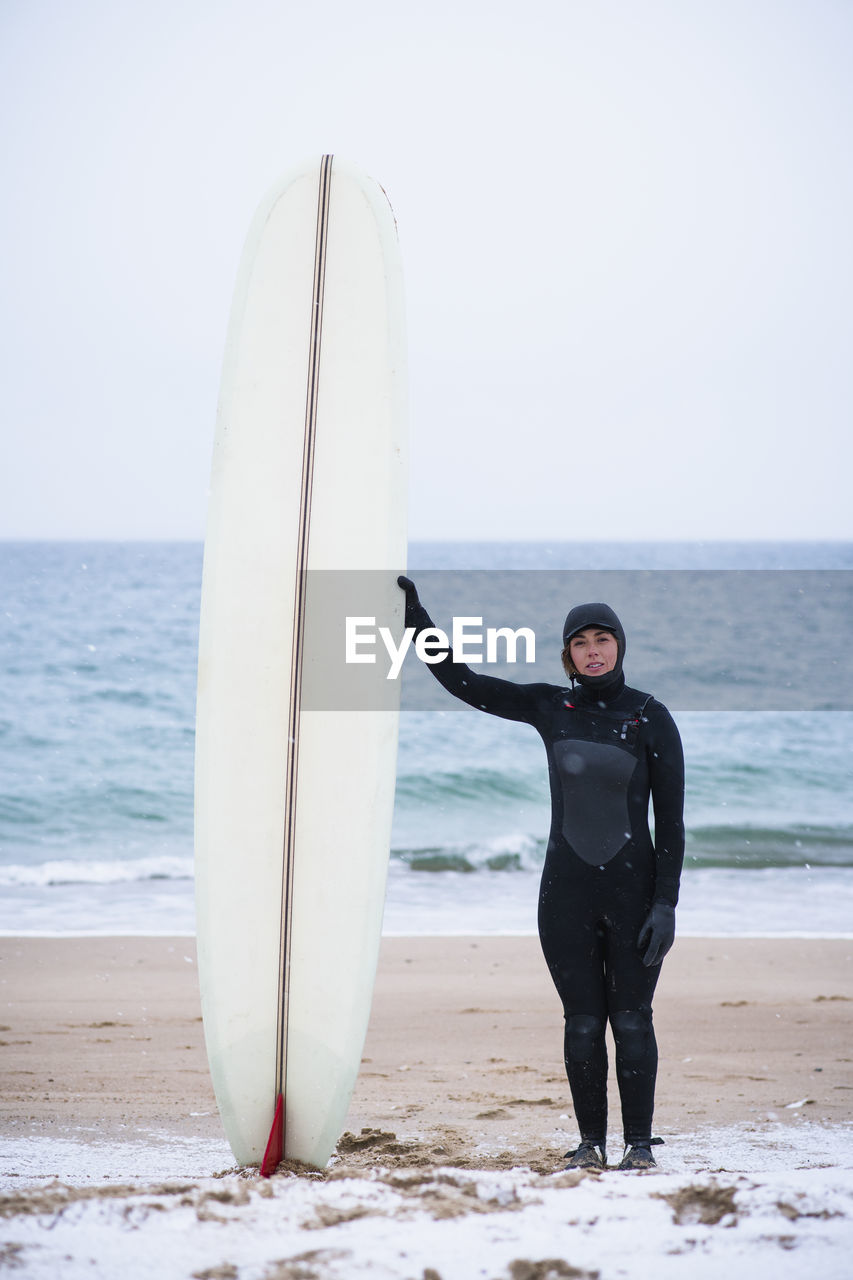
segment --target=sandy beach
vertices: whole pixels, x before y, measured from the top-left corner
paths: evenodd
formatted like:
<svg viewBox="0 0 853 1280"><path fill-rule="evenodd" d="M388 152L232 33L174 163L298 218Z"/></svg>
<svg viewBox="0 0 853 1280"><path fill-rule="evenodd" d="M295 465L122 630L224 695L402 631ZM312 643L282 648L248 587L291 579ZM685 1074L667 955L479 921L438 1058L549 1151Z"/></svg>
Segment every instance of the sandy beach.
<svg viewBox="0 0 853 1280"><path fill-rule="evenodd" d="M272 1190L236 1171L222 1137L207 1069L192 938L0 938L0 1046L3 1056L3 1212L17 1263L51 1260L34 1224L48 1210L69 1223L68 1189L93 1182L80 1150L99 1150L101 1183L136 1184L134 1204L159 1165L149 1156L152 1142L165 1154L164 1172L192 1179L216 1175L237 1180L255 1207L298 1183L316 1206L338 1188L327 1226L341 1232L340 1187L391 1187L395 1196L411 1178L427 1198L418 1206L431 1222L436 1177L454 1180L469 1210L489 1176L499 1180L485 1198L499 1209L500 1194L557 1193L565 1151L576 1135L561 1059L562 1017L535 937L385 938L362 1068L339 1151L324 1178L278 1177ZM636 1189L690 1176L714 1187L725 1170L756 1179L756 1149L773 1168L839 1169L839 1150L849 1151L853 1102L853 941L822 939L711 939L681 938L664 966L655 1008L660 1057L656 1130L667 1142L659 1151L660 1174L584 1178L585 1195L637 1198ZM851 1217L821 1201L826 1240L850 1229ZM340 1272L328 1260L318 1269L279 1271L275 1276L358 1274L357 1250ZM622 1153L615 1088L611 1103L611 1159ZM190 1266L175 1275L273 1275L263 1270L216 1272ZM408 1263L377 1274L423 1276ZM50 1210L34 1199L54 1186ZM853 1203L853 1181L848 1173L841 1189ZM15 1168L15 1152L29 1152L25 1165ZM194 1168L193 1151L206 1153ZM597 1267L602 1276L624 1272Z"/></svg>
<svg viewBox="0 0 853 1280"><path fill-rule="evenodd" d="M499 1158L552 1170L575 1131L562 1062L562 1015L535 938L384 938L363 1063L347 1126L417 1135L417 1159L488 1166ZM0 974L4 1109L3 1131L58 1131L69 1125L90 1124L105 1137L138 1123L160 1126L183 1137L220 1135L204 1049L193 939L192 938L0 939ZM766 1120L840 1122L853 1120L853 942L844 940L680 939L663 968L654 1010L660 1053L656 1129L664 1136L707 1126ZM619 1115L615 1091L611 1103L611 1132L618 1135Z"/></svg>

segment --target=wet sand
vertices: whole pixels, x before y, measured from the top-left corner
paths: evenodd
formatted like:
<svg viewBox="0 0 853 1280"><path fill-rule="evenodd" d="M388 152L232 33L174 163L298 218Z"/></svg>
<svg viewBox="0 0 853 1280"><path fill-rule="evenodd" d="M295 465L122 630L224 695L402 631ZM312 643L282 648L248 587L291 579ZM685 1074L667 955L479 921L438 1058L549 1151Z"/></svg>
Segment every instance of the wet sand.
<svg viewBox="0 0 853 1280"><path fill-rule="evenodd" d="M381 1163L497 1168L523 1163L540 1172L553 1171L576 1132L563 1070L561 1011L534 938L390 938L383 941L375 998L362 1066L340 1150L345 1166ZM0 1049L4 1080L0 1135L87 1133L111 1139L149 1128L184 1138L221 1136L207 1068L199 1004L194 941L188 938L0 939ZM853 1113L853 940L691 939L680 939L664 966L654 1010L660 1053L656 1131L664 1136L744 1123L850 1122ZM610 1134L618 1135L619 1116L614 1082Z"/></svg>

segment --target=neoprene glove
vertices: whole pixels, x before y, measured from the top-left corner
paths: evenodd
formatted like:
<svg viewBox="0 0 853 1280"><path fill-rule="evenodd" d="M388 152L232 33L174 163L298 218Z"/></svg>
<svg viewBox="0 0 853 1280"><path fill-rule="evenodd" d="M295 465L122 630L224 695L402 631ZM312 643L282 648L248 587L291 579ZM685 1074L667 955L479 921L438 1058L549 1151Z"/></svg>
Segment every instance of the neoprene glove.
<svg viewBox="0 0 853 1280"><path fill-rule="evenodd" d="M397 584L405 593L406 600L405 609L405 625L417 627L422 624L421 607L417 590L413 581L404 575L400 575L397 579Z"/></svg>
<svg viewBox="0 0 853 1280"><path fill-rule="evenodd" d="M649 966L659 965L673 944L675 936L675 908L668 903L660 901L654 902L638 936L638 946L641 952L644 965Z"/></svg>

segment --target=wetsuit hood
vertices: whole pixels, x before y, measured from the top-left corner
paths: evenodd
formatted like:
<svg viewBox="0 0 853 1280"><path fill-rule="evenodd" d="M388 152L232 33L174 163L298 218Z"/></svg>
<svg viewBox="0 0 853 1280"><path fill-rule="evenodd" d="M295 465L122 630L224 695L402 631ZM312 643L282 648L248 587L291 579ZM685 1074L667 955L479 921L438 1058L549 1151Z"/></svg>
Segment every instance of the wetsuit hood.
<svg viewBox="0 0 853 1280"><path fill-rule="evenodd" d="M615 636L617 643L617 662L612 670L599 676L573 676L583 687L593 693L600 690L608 690L617 683L621 686L624 682L622 666L626 648L626 639L624 630L618 617L611 607L598 601L575 606L567 615L563 628L563 646L567 646L574 635L590 627L594 627L609 631Z"/></svg>

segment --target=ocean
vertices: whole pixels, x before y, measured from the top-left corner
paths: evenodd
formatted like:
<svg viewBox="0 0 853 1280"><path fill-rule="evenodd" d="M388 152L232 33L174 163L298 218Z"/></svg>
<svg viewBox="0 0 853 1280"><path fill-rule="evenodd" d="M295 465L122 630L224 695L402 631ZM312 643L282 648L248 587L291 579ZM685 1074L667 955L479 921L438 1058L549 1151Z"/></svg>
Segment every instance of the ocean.
<svg viewBox="0 0 853 1280"><path fill-rule="evenodd" d="M651 690L671 708L683 735L687 772L687 852L678 919L685 935L853 936L853 684L849 668L853 544L420 544L410 547L410 569L440 626L463 600L471 613L490 614L496 599L509 601L514 627L531 607L537 616L538 663L533 675L520 662L499 673L518 679L559 678L559 629L576 590L613 603L625 620L630 644L625 666L629 683ZM192 934L192 808L195 671L202 546L190 543L8 543L0 545L2 702L0 715L0 933L5 935ZM535 933L538 878L549 824L544 747L532 729L498 720L456 703L421 668L406 672L385 930L389 934Z"/></svg>

